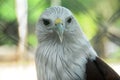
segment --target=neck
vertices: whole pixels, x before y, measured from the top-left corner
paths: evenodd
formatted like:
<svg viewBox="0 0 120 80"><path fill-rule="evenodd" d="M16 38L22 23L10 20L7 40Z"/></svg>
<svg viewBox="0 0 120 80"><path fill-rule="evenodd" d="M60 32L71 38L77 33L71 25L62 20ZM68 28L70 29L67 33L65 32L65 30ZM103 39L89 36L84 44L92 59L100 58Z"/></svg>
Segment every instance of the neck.
<svg viewBox="0 0 120 80"><path fill-rule="evenodd" d="M94 53L94 51L91 51L92 49L89 45L86 40L75 39L69 40L71 39L65 38L67 39L62 41L64 42L60 43L57 39L52 40L52 39L48 41L47 40L42 42L41 43L39 47L38 48L36 55L36 57L39 57L37 58L36 59L36 63L38 74L38 79L41 80L68 80L79 79L80 77L80 80L85 80L85 67L87 66L85 66L87 62L87 59L89 55L90 52ZM96 55L92 56L95 57L95 56Z"/></svg>

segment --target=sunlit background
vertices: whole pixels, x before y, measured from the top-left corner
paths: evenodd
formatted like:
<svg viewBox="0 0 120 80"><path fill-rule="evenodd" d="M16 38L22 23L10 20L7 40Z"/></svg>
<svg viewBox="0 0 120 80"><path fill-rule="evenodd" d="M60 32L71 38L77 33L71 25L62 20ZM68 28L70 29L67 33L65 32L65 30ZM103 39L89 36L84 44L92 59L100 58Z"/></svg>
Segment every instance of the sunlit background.
<svg viewBox="0 0 120 80"><path fill-rule="evenodd" d="M60 5L65 7L71 10L76 18L80 24L82 29L96 51L101 58L120 74L120 0L0 0L0 80L37 80L36 75L34 59L35 52L37 45L37 40L35 32L35 26L38 19L41 13L47 8L51 6Z"/></svg>

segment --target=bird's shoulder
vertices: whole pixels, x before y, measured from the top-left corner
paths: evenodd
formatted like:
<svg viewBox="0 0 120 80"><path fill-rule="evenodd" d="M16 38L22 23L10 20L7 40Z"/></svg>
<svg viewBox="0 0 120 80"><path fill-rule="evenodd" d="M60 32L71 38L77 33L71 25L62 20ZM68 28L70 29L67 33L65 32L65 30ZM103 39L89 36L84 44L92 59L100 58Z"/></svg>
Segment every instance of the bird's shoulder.
<svg viewBox="0 0 120 80"><path fill-rule="evenodd" d="M98 57L96 57L95 60L92 60L88 59L88 62L86 64L86 77L87 79L85 80L120 80L120 76L108 65L101 59Z"/></svg>

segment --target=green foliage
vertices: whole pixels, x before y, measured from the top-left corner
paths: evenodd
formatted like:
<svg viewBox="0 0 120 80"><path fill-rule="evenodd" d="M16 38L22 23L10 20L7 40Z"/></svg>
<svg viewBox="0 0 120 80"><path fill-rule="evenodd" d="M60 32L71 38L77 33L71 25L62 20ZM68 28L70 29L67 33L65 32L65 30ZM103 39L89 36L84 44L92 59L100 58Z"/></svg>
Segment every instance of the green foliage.
<svg viewBox="0 0 120 80"><path fill-rule="evenodd" d="M119 47L115 52L111 53L111 56L110 54L106 60L107 62L112 63L117 63L115 62L119 63L120 61L120 52L119 54L120 50Z"/></svg>
<svg viewBox="0 0 120 80"><path fill-rule="evenodd" d="M114 23L116 26L117 27L120 29L120 19L119 19Z"/></svg>
<svg viewBox="0 0 120 80"><path fill-rule="evenodd" d="M72 11L72 12L76 14L81 13L87 13L89 9L92 9L95 5L95 0L61 0L62 2L62 6L66 7Z"/></svg>
<svg viewBox="0 0 120 80"><path fill-rule="evenodd" d="M28 41L28 44L34 47L37 45L37 39L35 35L34 34L30 34L32 35L29 35L27 41L28 39L27 43Z"/></svg>
<svg viewBox="0 0 120 80"><path fill-rule="evenodd" d="M74 14L76 18L80 24L82 29L86 35L89 40L96 36L97 38L98 31L102 33L105 31L101 31L105 29L104 26L105 26L104 23L106 23L108 24L107 28L112 25L113 26L118 29L120 28L120 22L119 17L120 17L119 13L120 11L119 5L120 1L118 0L98 0L100 1L94 0L61 0L61 6L63 6L71 10ZM14 28L17 28L18 25L15 25L15 27L11 27L11 28L10 32L9 30L7 31L8 34L7 34L4 33L7 27L8 29L10 24L12 22L14 22L14 24L17 24L16 14L16 5L15 0L0 0L0 44L2 45L5 44L17 44L18 40L18 35L14 38L11 36L18 33L19 32ZM37 44L37 40L35 35L33 31L36 23L40 15L46 8L51 6L52 0L27 0L28 2L28 30L30 30L29 33L30 33L27 38L28 38L27 41L31 46L36 46ZM2 26L1 25L4 25L5 27L6 28L1 28ZM14 32L13 34L9 35L8 36L9 32L11 33ZM96 42L101 44L97 39ZM103 38L104 37L99 37L99 39ZM114 16L118 15L117 16L117 17ZM14 31L16 30L16 32ZM118 37L117 39L119 39ZM113 37L114 39L114 36Z"/></svg>
<svg viewBox="0 0 120 80"><path fill-rule="evenodd" d="M96 23L92 20L94 19L90 19L92 18L88 15L86 14L78 14L80 15L76 15L76 17L80 24L80 28L81 27L88 38L89 40L93 38L93 36L95 36L97 30Z"/></svg>
<svg viewBox="0 0 120 80"><path fill-rule="evenodd" d="M16 18L15 13L15 5L14 0L7 0L3 1L0 1L1 2L0 5L0 20L4 20L8 22L14 20Z"/></svg>
<svg viewBox="0 0 120 80"><path fill-rule="evenodd" d="M86 12L87 11L85 6L82 4L81 3L79 0L68 0L70 1L66 0L62 0L62 6L66 7L72 11L72 12L76 14L80 12L81 11L82 12Z"/></svg>
<svg viewBox="0 0 120 80"><path fill-rule="evenodd" d="M37 21L42 11L43 13L44 9L48 7L49 5L50 7L50 5L49 1L51 0L33 0L35 1L31 0L28 0L28 15L29 13L28 17L28 21L33 24L35 24Z"/></svg>
<svg viewBox="0 0 120 80"><path fill-rule="evenodd" d="M110 58L120 59L120 52L119 54L120 50L119 47L115 52L110 55Z"/></svg>

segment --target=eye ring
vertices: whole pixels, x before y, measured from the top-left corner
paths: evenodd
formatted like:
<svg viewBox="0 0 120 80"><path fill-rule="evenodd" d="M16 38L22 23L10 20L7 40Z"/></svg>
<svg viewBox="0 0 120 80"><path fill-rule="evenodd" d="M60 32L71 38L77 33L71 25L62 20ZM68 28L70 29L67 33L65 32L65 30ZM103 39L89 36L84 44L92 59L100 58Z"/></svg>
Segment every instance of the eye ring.
<svg viewBox="0 0 120 80"><path fill-rule="evenodd" d="M42 19L43 24L46 26L50 25L50 20L48 19Z"/></svg>

